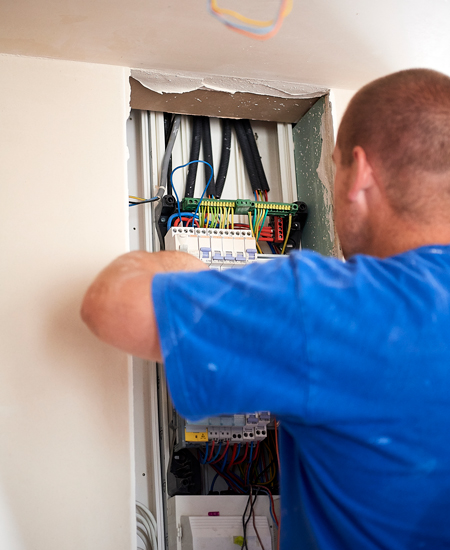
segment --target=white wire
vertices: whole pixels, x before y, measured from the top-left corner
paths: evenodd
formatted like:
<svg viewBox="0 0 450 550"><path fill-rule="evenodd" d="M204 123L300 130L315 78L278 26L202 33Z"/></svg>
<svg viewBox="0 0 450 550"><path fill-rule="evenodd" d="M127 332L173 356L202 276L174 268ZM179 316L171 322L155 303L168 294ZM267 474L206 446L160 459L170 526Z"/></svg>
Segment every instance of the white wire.
<svg viewBox="0 0 450 550"><path fill-rule="evenodd" d="M137 535L145 545L145 550L152 550L148 547L151 545L151 542L149 538L147 533L141 528L138 525L137 530Z"/></svg>
<svg viewBox="0 0 450 550"><path fill-rule="evenodd" d="M138 526L141 525L145 528L145 532L147 533L152 549L153 550L157 550L157 545L156 536L152 526L151 525L146 517L142 516L141 516L138 512L136 517L137 519Z"/></svg>
<svg viewBox="0 0 450 550"><path fill-rule="evenodd" d="M157 531L156 526L156 522L141 509L137 506L136 513L136 514L143 518L148 526L149 531L153 532L155 535L155 539Z"/></svg>
<svg viewBox="0 0 450 550"><path fill-rule="evenodd" d="M152 513L146 506L139 502L136 502L136 514L138 523L144 526L149 536L149 541L151 544L153 550L157 550L157 524L155 519Z"/></svg>
<svg viewBox="0 0 450 550"><path fill-rule="evenodd" d="M155 533L157 533L157 523L155 518L151 511L143 504L137 501L136 503L137 507L141 509L142 510L141 514L142 516L142 511L148 517L154 529Z"/></svg>

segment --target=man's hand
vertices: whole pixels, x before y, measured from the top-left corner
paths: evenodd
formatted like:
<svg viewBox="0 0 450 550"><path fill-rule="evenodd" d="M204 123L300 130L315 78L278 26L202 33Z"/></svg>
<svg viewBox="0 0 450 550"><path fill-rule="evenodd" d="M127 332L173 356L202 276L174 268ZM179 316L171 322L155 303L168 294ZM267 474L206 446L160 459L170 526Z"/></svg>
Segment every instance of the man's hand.
<svg viewBox="0 0 450 550"><path fill-rule="evenodd" d="M158 332L151 292L151 286L154 275L158 273L178 271L197 271L207 269L204 263L192 256L182 252L160 252L156 253L138 252L131 252L116 259L99 274L86 292L81 309L81 317L98 338L126 352L149 360L162 361Z"/></svg>

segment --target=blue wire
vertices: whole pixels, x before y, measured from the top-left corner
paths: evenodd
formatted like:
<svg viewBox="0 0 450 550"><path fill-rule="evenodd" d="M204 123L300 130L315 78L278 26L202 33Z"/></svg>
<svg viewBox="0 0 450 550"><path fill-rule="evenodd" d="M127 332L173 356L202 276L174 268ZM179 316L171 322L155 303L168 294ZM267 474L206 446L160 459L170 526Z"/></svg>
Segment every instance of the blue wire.
<svg viewBox="0 0 450 550"><path fill-rule="evenodd" d="M173 214L169 217L167 225L167 229L169 230L172 224L173 219L179 216L180 215L176 213L174 214ZM195 217L198 221L198 216L196 216L192 213L186 212L181 212L181 215L184 217Z"/></svg>
<svg viewBox="0 0 450 550"><path fill-rule="evenodd" d="M206 448L204 457L200 459L200 463L203 464L207 463L206 462L206 459L208 455L208 442L206 442Z"/></svg>
<svg viewBox="0 0 450 550"><path fill-rule="evenodd" d="M257 194L255 190L254 194L255 198L255 201L257 201Z"/></svg>
<svg viewBox="0 0 450 550"><path fill-rule="evenodd" d="M219 473L217 473L213 479L210 490L210 492L212 492L214 488L215 483L218 477L219 477Z"/></svg>
<svg viewBox="0 0 450 550"><path fill-rule="evenodd" d="M215 456L209 461L207 462L210 463L211 463L215 461L218 457L220 453L222 445L222 442L220 442L218 450Z"/></svg>
<svg viewBox="0 0 450 550"><path fill-rule="evenodd" d="M249 465L247 473L247 486L249 483L250 471L252 462L253 448L253 440L251 443L249 461Z"/></svg>
<svg viewBox="0 0 450 550"><path fill-rule="evenodd" d="M176 171L189 165L195 163L203 163L209 166L211 171L210 177L203 193L195 211L194 216L196 215L201 202L206 191L212 179L213 175L213 169L211 165L207 162L202 160L194 160L182 165L181 165L172 170L170 177L170 181L177 200L178 214L180 219L180 223L182 226L181 212L180 201L177 193L173 183L173 175Z"/></svg>
<svg viewBox="0 0 450 550"><path fill-rule="evenodd" d="M273 243L268 242L267 243L273 254L276 254L276 252L272 244Z"/></svg>
<svg viewBox="0 0 450 550"><path fill-rule="evenodd" d="M235 458L236 460L237 458L238 457L240 452L241 445L239 442L237 451L236 453Z"/></svg>
<svg viewBox="0 0 450 550"><path fill-rule="evenodd" d="M273 514L272 509L272 505L271 501L270 494L266 488L264 487L259 487L258 485L259 490L264 491L266 492L269 497L269 500L270 514L275 525L276 525L276 521Z"/></svg>
<svg viewBox="0 0 450 550"><path fill-rule="evenodd" d="M227 461L228 455L228 448L227 451L225 454L225 455L221 468L221 472L223 472L225 465Z"/></svg>

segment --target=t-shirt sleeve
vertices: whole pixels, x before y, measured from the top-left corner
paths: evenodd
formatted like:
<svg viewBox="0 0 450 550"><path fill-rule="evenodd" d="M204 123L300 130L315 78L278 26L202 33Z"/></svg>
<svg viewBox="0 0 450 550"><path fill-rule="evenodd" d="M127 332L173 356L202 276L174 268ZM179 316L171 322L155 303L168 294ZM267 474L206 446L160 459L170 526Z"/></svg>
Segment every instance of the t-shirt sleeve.
<svg viewBox="0 0 450 550"><path fill-rule="evenodd" d="M287 259L275 259L263 264L255 264L242 268L223 271L204 271L196 273L170 273L156 275L151 288L169 389L175 406L183 416L191 419L222 414L232 414L266 410L285 416L301 417L306 413L309 371L305 348L305 336L302 307L302 282L298 272L300 264L306 259L306 254L293 254Z"/></svg>

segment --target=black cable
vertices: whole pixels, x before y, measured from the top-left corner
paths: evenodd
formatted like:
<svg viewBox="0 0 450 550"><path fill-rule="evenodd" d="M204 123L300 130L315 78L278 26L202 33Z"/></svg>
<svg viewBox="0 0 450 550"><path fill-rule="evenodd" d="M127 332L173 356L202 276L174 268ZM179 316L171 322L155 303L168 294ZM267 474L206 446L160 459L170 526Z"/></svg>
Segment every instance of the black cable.
<svg viewBox="0 0 450 550"><path fill-rule="evenodd" d="M134 206L142 204L155 202L159 200L161 198L157 196L150 199L144 200L137 202L135 202L129 201L129 207Z"/></svg>
<svg viewBox="0 0 450 550"><path fill-rule="evenodd" d="M254 160L256 169L261 187L262 191L270 191L270 190L260 156L250 121L247 119L241 121L242 122Z"/></svg>
<svg viewBox="0 0 450 550"><path fill-rule="evenodd" d="M222 194L228 170L231 150L231 121L228 119L222 119L222 141L221 158L216 180L215 193L216 198L220 198Z"/></svg>
<svg viewBox="0 0 450 550"><path fill-rule="evenodd" d="M234 120L234 126L236 134L242 153L244 159L244 163L249 177L251 186L254 193L259 190L261 190L261 186L253 157L244 127L241 120Z"/></svg>
<svg viewBox="0 0 450 550"><path fill-rule="evenodd" d="M193 119L193 126L190 156L189 161L191 162L199 160L200 149L202 136L202 117L194 116ZM198 163L196 162L189 165L187 176L184 196L188 198L193 198L194 194Z"/></svg>
<svg viewBox="0 0 450 550"><path fill-rule="evenodd" d="M203 154L204 160L210 164L214 168L213 164L212 145L211 136L210 121L209 117L202 117L202 134ZM208 195L215 197L216 195L214 176L209 184L208 191ZM209 178L210 174L210 170L208 166L204 164L205 168L205 182L207 182Z"/></svg>
<svg viewBox="0 0 450 550"><path fill-rule="evenodd" d="M246 531L248 520L246 523L245 518L245 517L249 505L252 500L252 494L250 493L242 516L243 534L243 542L241 548L241 550L245 550L246 549L248 550L246 538Z"/></svg>
<svg viewBox="0 0 450 550"><path fill-rule="evenodd" d="M246 535L247 537L247 527L249 522L252 517L254 504L256 503L257 496L258 496L259 489L258 487L253 501L252 494L252 488L250 485L250 492L246 507L244 511L243 518L243 543L240 550L248 550ZM249 501L250 499L250 511L247 520L245 520L245 516L248 508Z"/></svg>

